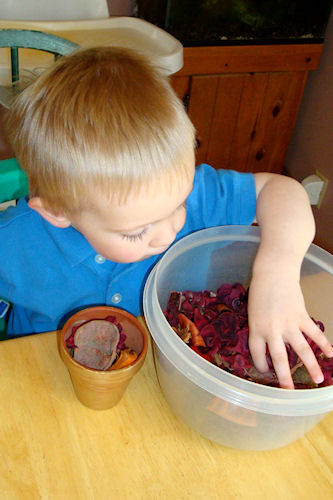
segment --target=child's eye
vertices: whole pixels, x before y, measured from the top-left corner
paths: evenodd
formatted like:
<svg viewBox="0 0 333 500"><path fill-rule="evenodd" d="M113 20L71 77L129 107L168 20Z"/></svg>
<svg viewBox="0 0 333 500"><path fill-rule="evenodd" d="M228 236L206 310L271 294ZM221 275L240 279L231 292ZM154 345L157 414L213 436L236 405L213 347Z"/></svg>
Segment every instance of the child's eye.
<svg viewBox="0 0 333 500"><path fill-rule="evenodd" d="M122 239L133 242L140 240L141 240L146 233L148 229L146 226L140 233L135 234L131 235L132 234L123 234L121 235Z"/></svg>

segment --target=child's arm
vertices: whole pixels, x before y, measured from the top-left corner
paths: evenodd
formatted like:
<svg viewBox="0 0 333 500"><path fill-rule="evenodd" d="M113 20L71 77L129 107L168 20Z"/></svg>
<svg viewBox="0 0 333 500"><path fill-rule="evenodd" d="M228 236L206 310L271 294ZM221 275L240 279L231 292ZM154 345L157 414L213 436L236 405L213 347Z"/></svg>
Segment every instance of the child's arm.
<svg viewBox="0 0 333 500"><path fill-rule="evenodd" d="M268 367L265 357L266 343L267 343L276 373L281 387L294 388L287 358L285 343L289 343L301 358L315 382L320 383L323 379L322 373L314 355L302 332L312 339L322 350L326 356L333 356L332 346L316 324L311 319L306 310L299 282L301 265L305 254L314 236L315 230L314 220L307 194L301 185L293 179L273 174L260 173L255 175L257 198L256 218L261 228L261 243L254 264L249 296L249 323L250 329L249 346L254 363L260 371L267 371Z"/></svg>

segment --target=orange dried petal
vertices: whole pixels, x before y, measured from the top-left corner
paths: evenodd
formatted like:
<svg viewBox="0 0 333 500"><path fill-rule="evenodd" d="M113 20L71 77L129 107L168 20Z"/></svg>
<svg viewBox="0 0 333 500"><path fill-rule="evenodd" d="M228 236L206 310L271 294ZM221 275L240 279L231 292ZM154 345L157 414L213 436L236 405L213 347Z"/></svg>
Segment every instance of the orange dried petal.
<svg viewBox="0 0 333 500"><path fill-rule="evenodd" d="M124 349L122 350L121 350L118 358L115 363L111 366L110 370L120 369L125 367L129 365L134 362L137 358L138 356L136 352L134 350L130 349Z"/></svg>
<svg viewBox="0 0 333 500"><path fill-rule="evenodd" d="M179 312L178 317L178 321L181 329L186 329L190 332L192 341L192 345L206 347L206 345L195 324L183 314Z"/></svg>
<svg viewBox="0 0 333 500"><path fill-rule="evenodd" d="M226 311L232 311L232 309L226 305L224 304L218 304L216 307L216 308L218 312L219 313L225 310Z"/></svg>

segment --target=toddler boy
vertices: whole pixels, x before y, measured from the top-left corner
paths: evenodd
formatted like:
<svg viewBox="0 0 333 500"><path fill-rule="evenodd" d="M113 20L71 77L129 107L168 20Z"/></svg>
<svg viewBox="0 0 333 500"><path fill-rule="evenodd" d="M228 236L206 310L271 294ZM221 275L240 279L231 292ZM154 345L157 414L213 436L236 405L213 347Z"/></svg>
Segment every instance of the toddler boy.
<svg viewBox="0 0 333 500"><path fill-rule="evenodd" d="M328 357L333 355L332 346L306 312L299 282L301 262L314 234L314 222L306 193L295 180L268 173L250 174L219 170L204 165L194 168L194 131L180 100L176 97L167 80L140 55L126 49L101 47L78 51L62 58L27 88L18 98L8 114L7 127L13 149L29 180L30 192L29 200L21 199L16 208L9 208L0 218L1 267L0 274L0 295L13 303L8 335L35 333L59 328L67 316L76 309L98 304L117 305L136 315L141 314L142 292L146 278L155 263L173 242L194 231L218 225L250 224L256 219L261 226L262 240L254 265L249 297L250 350L257 369L268 370L265 357L267 343L281 386L293 388L284 342L290 343L302 359L315 381L322 381L321 371L302 331L314 340Z"/></svg>

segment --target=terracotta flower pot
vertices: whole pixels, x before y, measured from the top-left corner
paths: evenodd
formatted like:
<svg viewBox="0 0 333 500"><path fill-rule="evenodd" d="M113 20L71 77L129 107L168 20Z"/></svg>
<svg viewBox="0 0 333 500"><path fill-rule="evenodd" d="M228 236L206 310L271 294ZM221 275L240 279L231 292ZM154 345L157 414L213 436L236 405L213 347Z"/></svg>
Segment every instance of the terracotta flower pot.
<svg viewBox="0 0 333 500"><path fill-rule="evenodd" d="M145 329L138 319L129 313L121 309L105 306L98 306L84 309L78 312L69 318L62 329L58 333L58 347L60 355L70 374L74 389L77 397L81 403L90 408L97 410L109 409L116 405L121 399L129 383L134 375L139 371L143 364L146 356L148 344L148 337ZM93 319L104 319L109 316L115 316L117 321L122 325L123 330L127 337L125 343L126 347L134 350L138 355L135 361L131 364L123 368L103 371L87 367L77 362L71 355L66 346L66 341L72 332L72 327Z"/></svg>

